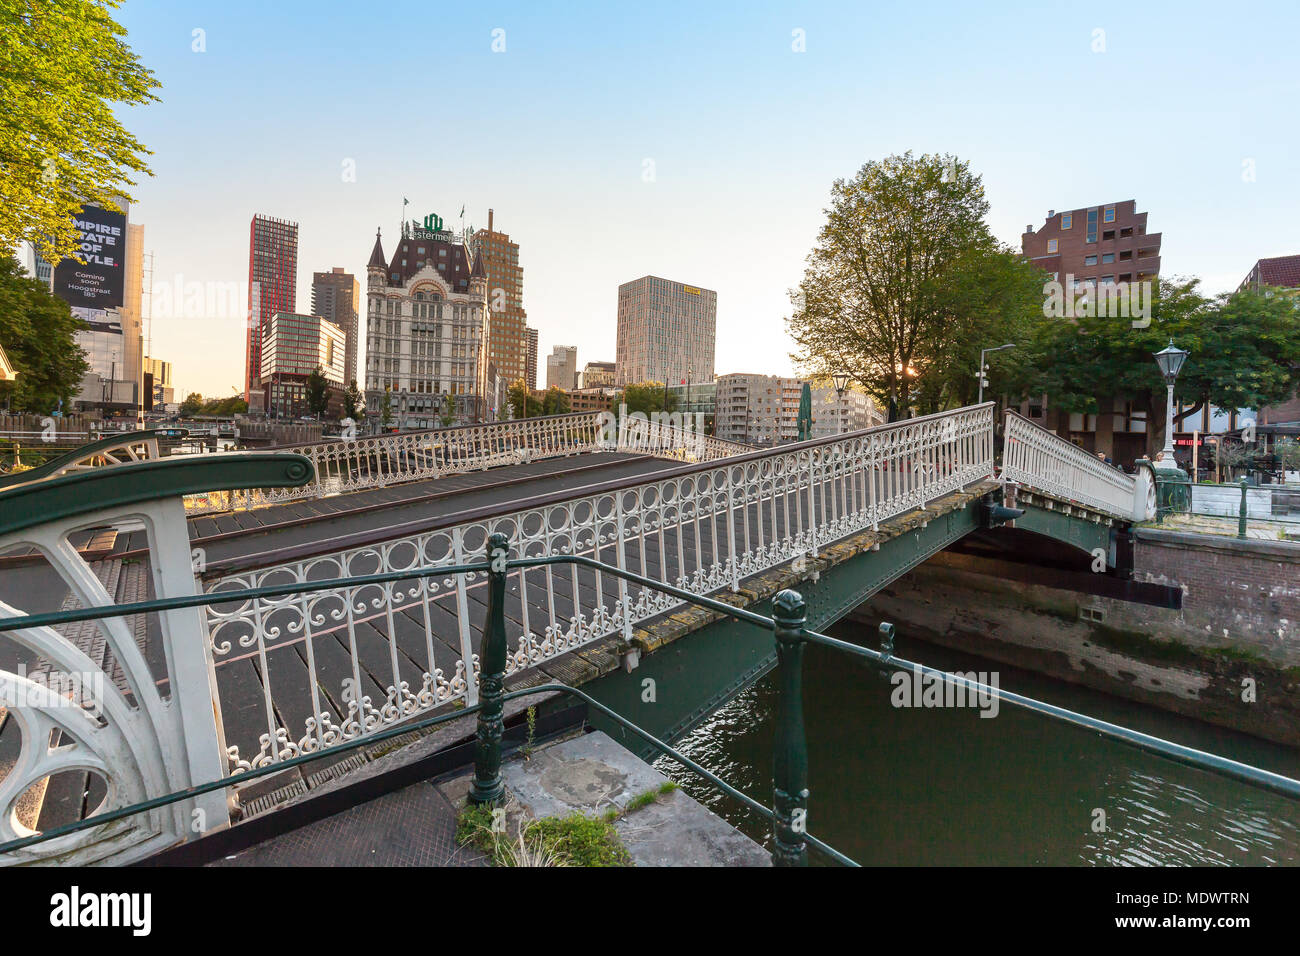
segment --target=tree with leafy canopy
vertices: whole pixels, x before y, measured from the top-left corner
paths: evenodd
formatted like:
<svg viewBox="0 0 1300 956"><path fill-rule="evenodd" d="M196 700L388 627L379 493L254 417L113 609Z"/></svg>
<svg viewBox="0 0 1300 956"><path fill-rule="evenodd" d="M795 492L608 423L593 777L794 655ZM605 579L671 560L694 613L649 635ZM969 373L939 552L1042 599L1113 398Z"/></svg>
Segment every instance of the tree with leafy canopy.
<svg viewBox="0 0 1300 956"><path fill-rule="evenodd" d="M364 408L364 395L358 386L358 382L354 379L343 393L343 407L344 417L353 419L355 421L359 418Z"/></svg>
<svg viewBox="0 0 1300 956"><path fill-rule="evenodd" d="M616 399L615 405L626 404L629 415L639 412L647 416L659 412L672 412L677 407L677 398L675 392L666 389L663 382L648 381L626 385Z"/></svg>
<svg viewBox="0 0 1300 956"><path fill-rule="evenodd" d="M318 365L308 376L306 383L307 405L312 414L318 416L323 416L328 409L329 393L329 382L325 375L322 367Z"/></svg>
<svg viewBox="0 0 1300 956"><path fill-rule="evenodd" d="M19 374L15 380L0 386L13 411L45 414L55 409L61 400L66 408L78 390L89 367L75 333L86 325L73 315L68 305L50 293L44 284L27 276L15 260L8 256L0 256L0 343Z"/></svg>
<svg viewBox="0 0 1300 956"><path fill-rule="evenodd" d="M569 396L557 386L550 386L543 395L542 402L542 415L552 415L565 414L571 411L571 404Z"/></svg>
<svg viewBox="0 0 1300 956"><path fill-rule="evenodd" d="M380 416L381 424L386 427L393 422L391 391L389 388L385 388L380 404Z"/></svg>
<svg viewBox="0 0 1300 956"><path fill-rule="evenodd" d="M798 290L792 290L793 311L786 324L798 348L793 357L806 373L827 378L844 371L881 405L904 410L918 402L935 409L963 403L974 389L979 349L1017 334L1042 303L1043 274L997 243L984 221L989 208L981 180L966 163L950 155L914 155L910 152L866 163L853 178L834 181L830 205Z"/></svg>
<svg viewBox="0 0 1300 956"><path fill-rule="evenodd" d="M121 124L118 107L155 101L158 83L153 73L142 65L124 40L126 31L110 16L121 0L0 0L0 147L0 248L10 249L29 241L50 263L77 254L80 235L73 222L84 203L117 210L116 197L132 200L127 188L136 184L132 174L152 175L143 158L150 152Z"/></svg>
<svg viewBox="0 0 1300 956"><path fill-rule="evenodd" d="M1300 352L1300 303L1288 296L1263 294L1249 290L1211 297L1201 294L1198 279L1169 277L1153 280L1150 317L1123 316L1112 309L1088 308L1083 315L1041 321L1025 344L1018 348L1018 394L1044 394L1061 412L1095 413L1114 396L1124 396L1147 415L1148 452L1163 447L1167 390L1153 356L1171 342L1190 353L1176 381L1175 399L1190 406L1175 416L1175 425L1212 404L1224 409L1255 408L1288 400L1300 384L1300 370L1294 364Z"/></svg>
<svg viewBox="0 0 1300 956"><path fill-rule="evenodd" d="M514 413L514 418L536 417L543 414L541 402L531 395L531 391L527 388L524 380L520 378L510 385L508 391L508 401Z"/></svg>
<svg viewBox="0 0 1300 956"><path fill-rule="evenodd" d="M198 393L190 393L181 403L179 409L179 413L182 417L189 418L195 417L203 411L204 405L202 396Z"/></svg>

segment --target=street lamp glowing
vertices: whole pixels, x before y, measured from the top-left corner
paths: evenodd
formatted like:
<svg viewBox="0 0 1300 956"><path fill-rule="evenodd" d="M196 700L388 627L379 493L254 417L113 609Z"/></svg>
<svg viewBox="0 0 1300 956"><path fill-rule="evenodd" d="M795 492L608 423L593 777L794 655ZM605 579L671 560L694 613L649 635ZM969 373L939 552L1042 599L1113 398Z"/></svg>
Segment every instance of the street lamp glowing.
<svg viewBox="0 0 1300 956"><path fill-rule="evenodd" d="M1176 379L1188 356L1188 352L1175 347L1171 339L1168 346L1158 353L1153 354L1167 385L1167 405L1165 445L1162 451L1166 465L1171 468L1176 467L1174 456L1173 436L1174 422L1174 387Z"/></svg>

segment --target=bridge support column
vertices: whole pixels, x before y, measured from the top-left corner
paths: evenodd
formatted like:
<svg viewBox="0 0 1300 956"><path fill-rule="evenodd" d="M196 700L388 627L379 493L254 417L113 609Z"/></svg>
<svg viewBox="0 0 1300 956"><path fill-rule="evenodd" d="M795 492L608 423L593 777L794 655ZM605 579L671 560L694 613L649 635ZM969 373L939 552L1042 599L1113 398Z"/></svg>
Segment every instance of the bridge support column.
<svg viewBox="0 0 1300 956"><path fill-rule="evenodd" d="M774 756L774 839L772 857L774 866L803 866L807 865L806 832L808 763L801 686L804 639L802 633L806 620L806 604L797 590L782 590L774 600L773 615L780 686Z"/></svg>
<svg viewBox="0 0 1300 956"><path fill-rule="evenodd" d="M481 708L478 715L476 737L475 773L468 796L469 802L480 805L498 803L504 795L504 784L501 772L505 672L507 660L507 640L504 611L506 588L508 538L498 531L489 537L487 552L489 589L486 626L482 648L480 695Z"/></svg>

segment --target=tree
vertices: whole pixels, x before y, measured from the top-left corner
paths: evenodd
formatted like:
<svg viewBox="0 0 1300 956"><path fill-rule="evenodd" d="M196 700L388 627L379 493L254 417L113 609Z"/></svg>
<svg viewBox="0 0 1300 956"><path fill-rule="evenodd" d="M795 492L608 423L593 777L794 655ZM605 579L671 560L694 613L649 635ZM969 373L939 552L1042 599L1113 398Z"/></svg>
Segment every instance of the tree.
<svg viewBox="0 0 1300 956"><path fill-rule="evenodd" d="M1071 318L1040 322L1019 358L1021 394L1046 393L1050 402L1064 412L1097 413L1110 398L1121 395L1146 412L1149 451L1163 447L1167 390L1153 357L1171 341L1191 353L1176 382L1176 399L1191 405L1175 417L1176 423L1212 404L1223 408L1258 407L1287 400L1300 384L1300 371L1292 366L1300 350L1300 304L1288 296L1263 294L1248 290L1207 299L1198 289L1199 279L1171 278L1152 281L1149 316L1135 318L1107 308L1088 308Z"/></svg>
<svg viewBox="0 0 1300 956"><path fill-rule="evenodd" d="M514 418L535 417L542 414L542 403L532 396L523 379L519 378L509 386L508 393L508 400L514 412Z"/></svg>
<svg viewBox="0 0 1300 956"><path fill-rule="evenodd" d="M132 198L126 189L136 184L131 174L151 174L142 157L150 153L120 122L114 104L134 105L154 101L158 81L124 42L125 31L109 14L121 0L0 0L0 150L0 248L16 248L21 242L32 242L43 257L52 262L76 253L80 237L73 220L85 203L119 210L114 197Z"/></svg>
<svg viewBox="0 0 1300 956"><path fill-rule="evenodd" d="M542 415L555 415L568 413L571 408L571 403L568 395L557 386L550 386L543 395L542 404Z"/></svg>
<svg viewBox="0 0 1300 956"><path fill-rule="evenodd" d="M19 374L16 381L4 385L11 409L42 414L52 411L61 401L67 406L89 368L82 350L76 342L76 332L85 325L72 314L68 305L51 294L42 283L26 276L16 261L8 256L0 256L0 342Z"/></svg>
<svg viewBox="0 0 1300 956"><path fill-rule="evenodd" d="M364 409L364 396L358 386L357 381L353 379L343 394L343 409L345 417L355 420L359 419Z"/></svg>
<svg viewBox="0 0 1300 956"><path fill-rule="evenodd" d="M925 154L917 158L910 152L866 163L852 180L834 181L831 204L798 290L792 291L793 311L786 324L799 349L793 357L807 372L825 377L844 371L883 405L910 408L915 387L929 404L953 404L962 399L955 379L969 372L972 382L982 336L1006 334L1000 326L1024 321L1030 309L1041 307L1041 285L1032 293L1031 273L995 242L985 222L988 206L980 178L956 157Z"/></svg>
<svg viewBox="0 0 1300 956"><path fill-rule="evenodd" d="M202 397L199 393L190 393L179 406L179 415L186 418L192 418L198 415L202 412L204 405Z"/></svg>
<svg viewBox="0 0 1300 956"><path fill-rule="evenodd" d="M204 402L199 413L203 415L219 417L230 417L237 414L247 414L247 403L242 397L236 396L222 399L209 399Z"/></svg>
<svg viewBox="0 0 1300 956"><path fill-rule="evenodd" d="M307 401L308 407L312 414L318 416L323 416L327 410L329 399L329 382L324 373L322 368L319 364L308 376L306 384Z"/></svg>
<svg viewBox="0 0 1300 956"><path fill-rule="evenodd" d="M391 425L393 418L392 411L391 390L386 387L381 400L380 409L381 424L386 427Z"/></svg>
<svg viewBox="0 0 1300 956"><path fill-rule="evenodd" d="M663 382L648 381L626 385L616 400L616 404L626 404L629 414L640 412L648 417L655 412L672 412L677 406L676 393L666 389Z"/></svg>

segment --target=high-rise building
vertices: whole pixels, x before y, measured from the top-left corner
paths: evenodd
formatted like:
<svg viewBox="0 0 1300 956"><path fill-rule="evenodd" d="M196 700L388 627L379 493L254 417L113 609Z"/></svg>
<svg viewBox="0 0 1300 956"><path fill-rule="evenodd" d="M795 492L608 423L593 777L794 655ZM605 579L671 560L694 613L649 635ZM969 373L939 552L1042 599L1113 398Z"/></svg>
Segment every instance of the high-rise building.
<svg viewBox="0 0 1300 956"><path fill-rule="evenodd" d="M357 380L357 368L359 345L358 315L359 309L359 284L353 275L345 271L343 267L335 267L329 272L314 272L312 288L312 313L331 322L344 332L346 343L344 362L344 382L345 386Z"/></svg>
<svg viewBox="0 0 1300 956"><path fill-rule="evenodd" d="M390 260L386 258L378 232L367 268L367 300L366 413L382 418L385 401L392 426L414 428L436 428L446 416L465 422L484 421L490 409L486 340L490 319L487 310L487 272L482 260L475 261L464 236L441 229L439 217L429 216L433 229L404 225Z"/></svg>
<svg viewBox="0 0 1300 956"><path fill-rule="evenodd" d="M249 295L246 341L246 368L244 397L250 404L250 412L255 406L254 396L260 394L261 346L265 326L271 315L277 312L294 313L296 308L298 224L255 213L250 224Z"/></svg>
<svg viewBox="0 0 1300 956"><path fill-rule="evenodd" d="M611 387L615 385L615 374L616 368L615 363L598 361L586 363L579 375L578 387L583 388Z"/></svg>
<svg viewBox="0 0 1300 956"><path fill-rule="evenodd" d="M648 381L676 384L688 379L706 381L714 378L717 293L713 291L653 276L647 276L618 286L616 357L616 384L620 386Z"/></svg>
<svg viewBox="0 0 1300 956"><path fill-rule="evenodd" d="M469 241L471 252L483 261L487 274L487 292L489 315L488 358L496 367L499 376L511 383L527 377L528 335L526 329L526 314L523 304L523 270L519 263L519 246L505 234L494 230L494 211L489 208L487 228L473 232Z"/></svg>
<svg viewBox="0 0 1300 956"><path fill-rule="evenodd" d="M553 353L547 357L547 371L546 388L556 387L565 390L575 389L577 385L577 346L560 346L553 347Z"/></svg>
<svg viewBox="0 0 1300 956"><path fill-rule="evenodd" d="M267 414L279 417L294 417L308 414L307 383L309 376L319 367L329 383L331 411L336 413L341 407L346 349L346 337L343 330L319 316L276 312L269 317L262 336L260 377Z"/></svg>
<svg viewBox="0 0 1300 956"><path fill-rule="evenodd" d="M526 366L524 378L527 387L530 391L537 389L537 380L539 360L539 350L538 329L526 326L525 330L527 341Z"/></svg>
<svg viewBox="0 0 1300 956"><path fill-rule="evenodd" d="M1073 302L1090 287L1094 293L1109 285L1126 284L1132 295L1143 295L1141 283L1153 283L1159 277L1161 233L1147 233L1147 212L1136 212L1136 201L1130 200L1060 212L1049 210L1045 223L1037 232L1030 224L1022 237L1022 253L1060 285L1063 298ZM1099 397L1098 414L1066 413L1048 403L1043 395L1024 401L1019 411L1091 452L1099 451L1126 467L1148 452L1148 412L1145 403L1130 396ZM1147 291L1144 301L1151 302Z"/></svg>

